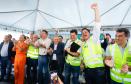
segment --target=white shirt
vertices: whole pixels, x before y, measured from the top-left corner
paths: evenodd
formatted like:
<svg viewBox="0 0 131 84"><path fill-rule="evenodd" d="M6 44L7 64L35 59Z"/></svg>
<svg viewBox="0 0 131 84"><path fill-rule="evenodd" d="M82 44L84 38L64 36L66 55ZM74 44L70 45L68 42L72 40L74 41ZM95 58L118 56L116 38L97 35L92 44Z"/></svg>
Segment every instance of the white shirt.
<svg viewBox="0 0 131 84"><path fill-rule="evenodd" d="M8 43L4 43L1 50L1 56L4 57L8 56L8 51L9 41Z"/></svg>
<svg viewBox="0 0 131 84"><path fill-rule="evenodd" d="M51 39L47 38L45 39L39 39L37 42L41 44L44 44L46 47L47 48L39 47L39 55L47 55L47 50L49 47L51 43Z"/></svg>
<svg viewBox="0 0 131 84"><path fill-rule="evenodd" d="M57 60L56 54L54 52L53 55L52 60ZM54 44L54 50L57 50L57 44Z"/></svg>

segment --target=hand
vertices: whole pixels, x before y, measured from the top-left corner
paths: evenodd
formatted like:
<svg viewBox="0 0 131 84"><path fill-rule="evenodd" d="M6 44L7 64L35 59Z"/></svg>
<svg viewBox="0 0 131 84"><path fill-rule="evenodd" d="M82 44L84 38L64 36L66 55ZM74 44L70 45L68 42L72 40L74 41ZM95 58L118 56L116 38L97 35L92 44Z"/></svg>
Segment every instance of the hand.
<svg viewBox="0 0 131 84"><path fill-rule="evenodd" d="M65 51L70 52L70 48L66 48Z"/></svg>
<svg viewBox="0 0 131 84"><path fill-rule="evenodd" d="M12 42L14 43L15 46L18 42L19 41L17 41Z"/></svg>
<svg viewBox="0 0 131 84"><path fill-rule="evenodd" d="M93 3L91 6L91 9L96 10L98 7L97 3Z"/></svg>
<svg viewBox="0 0 131 84"><path fill-rule="evenodd" d="M128 65L126 64L122 66L121 72L123 73L127 73L128 71Z"/></svg>
<svg viewBox="0 0 131 84"><path fill-rule="evenodd" d="M109 59L105 60L105 64L111 68L114 67L114 64L112 59L108 60Z"/></svg>

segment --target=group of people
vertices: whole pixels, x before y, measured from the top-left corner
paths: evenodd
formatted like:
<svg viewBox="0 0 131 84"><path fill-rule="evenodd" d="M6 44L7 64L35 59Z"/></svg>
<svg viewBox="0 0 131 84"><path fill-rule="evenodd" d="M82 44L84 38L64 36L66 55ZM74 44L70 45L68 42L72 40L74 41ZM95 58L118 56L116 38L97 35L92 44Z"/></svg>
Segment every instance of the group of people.
<svg viewBox="0 0 131 84"><path fill-rule="evenodd" d="M77 39L77 35L78 33L76 29L72 29L70 32L70 39L65 43L63 43L61 39L63 37L55 35L52 40L48 38L48 31L44 30L43 29L40 33L40 37L36 34L31 33L29 38L27 38L23 35L21 35L18 41L11 41L10 36L11 35L6 35L3 42L0 45L1 67L1 79L9 79L11 70L11 58L14 54L14 50L15 52L14 68L15 84L24 84L24 77L26 77L27 81L28 84L36 84L38 81L38 84L49 84L51 83L51 79L54 79L58 81L53 83L58 84L69 84L72 82L72 84L79 84L79 77L81 69L81 66L85 66L83 68L84 76L86 83L87 84L131 84L131 44L128 40L130 36L130 33L128 29L124 28L117 29L116 32L115 43L113 44L109 44L106 48L101 46L101 42L99 38L100 36L100 31L101 25L100 20L99 9L97 4L92 4L91 7L93 9L95 17L95 25L92 31L92 35L90 35L90 31L88 28L84 28L81 30L82 36L82 40ZM107 76L105 73L105 66L109 68L110 75L110 77L108 73L108 78L111 78L111 81L107 83L106 81ZM51 71L56 72L57 76L56 75L56 74L51 75ZM71 82L70 80L72 76L72 80ZM109 41L111 39L108 39L108 43ZM56 78L51 78L52 76ZM25 71L25 67L26 65L26 69ZM26 71L26 76L25 74Z"/></svg>

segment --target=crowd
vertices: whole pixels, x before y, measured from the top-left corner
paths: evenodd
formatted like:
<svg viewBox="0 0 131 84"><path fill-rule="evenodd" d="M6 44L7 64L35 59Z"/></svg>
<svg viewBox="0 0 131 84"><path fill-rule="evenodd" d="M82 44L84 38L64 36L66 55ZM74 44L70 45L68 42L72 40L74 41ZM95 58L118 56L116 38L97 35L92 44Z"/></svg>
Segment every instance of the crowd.
<svg viewBox="0 0 131 84"><path fill-rule="evenodd" d="M3 41L0 45L0 49L1 71L1 81L6 80L7 82L10 78L10 76L12 68L12 58L14 58L14 76L15 84L24 84L25 79L26 77L27 83L28 84L62 84L80 84L79 77L81 75L80 72L84 73L85 84L131 84L131 44L128 40L130 36L130 34L129 30L125 28L121 28L116 30L116 35L115 39L111 39L111 35L109 33L105 34L100 34L101 23L100 22L99 8L98 8L97 4L92 4L92 6L91 7L95 14L95 22L94 27L92 31L92 35L90 35L90 30L87 28L83 28L81 31L82 34L81 39L78 39L77 36L78 33L76 29L72 29L70 32L70 37L68 41L66 43L62 42L63 37L61 36L55 35L52 40L48 36L48 31L44 30L41 31L39 35L32 33L30 33L30 37L29 38L24 35L20 35L19 40L12 39L12 37L10 34L6 35L5 36Z"/></svg>

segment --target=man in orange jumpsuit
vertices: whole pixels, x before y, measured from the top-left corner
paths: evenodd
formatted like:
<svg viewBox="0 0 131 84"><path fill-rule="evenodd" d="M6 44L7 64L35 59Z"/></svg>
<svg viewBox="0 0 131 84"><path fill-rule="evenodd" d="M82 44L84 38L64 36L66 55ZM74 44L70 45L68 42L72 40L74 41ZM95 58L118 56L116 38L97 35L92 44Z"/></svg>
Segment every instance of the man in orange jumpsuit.
<svg viewBox="0 0 131 84"><path fill-rule="evenodd" d="M14 45L13 50L16 51L15 61L14 66L15 82L15 84L24 84L24 76L25 68L26 58L26 54L28 47L29 46L25 43L24 42L26 39L24 35L21 35L19 39Z"/></svg>

